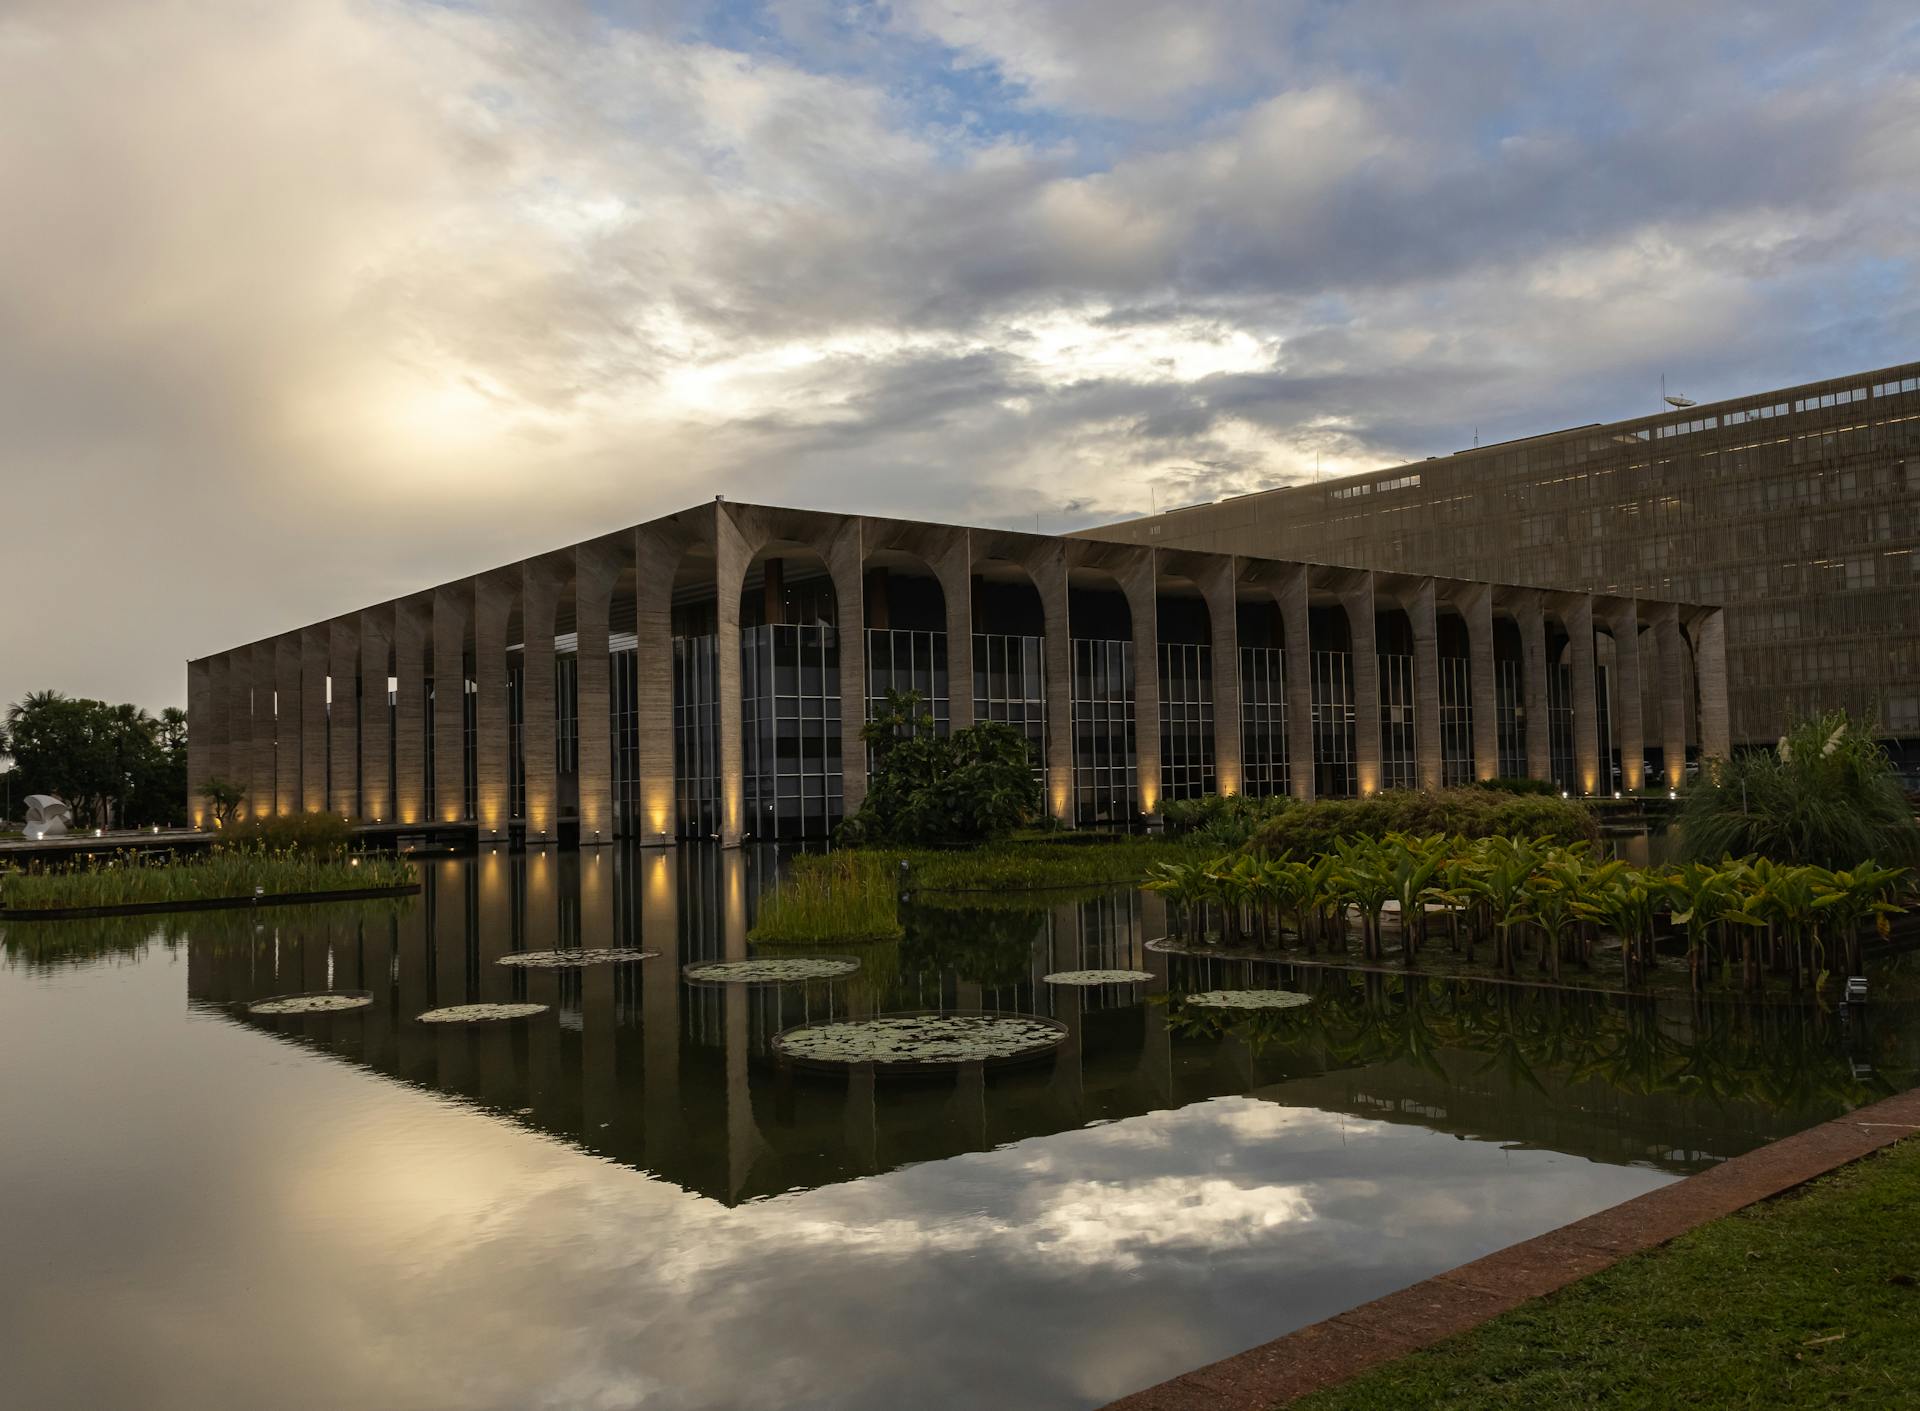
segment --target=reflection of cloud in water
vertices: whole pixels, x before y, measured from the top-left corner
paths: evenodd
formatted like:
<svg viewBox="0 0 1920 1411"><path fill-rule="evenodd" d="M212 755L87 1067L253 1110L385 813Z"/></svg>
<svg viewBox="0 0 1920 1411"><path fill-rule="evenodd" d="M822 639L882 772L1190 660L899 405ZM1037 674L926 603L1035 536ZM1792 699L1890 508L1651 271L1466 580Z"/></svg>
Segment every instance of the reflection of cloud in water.
<svg viewBox="0 0 1920 1411"><path fill-rule="evenodd" d="M1089 1406L1663 1182L1666 1176L1246 1098L1219 1099L729 1208L514 1125L223 1023L179 1022L179 972L143 964L37 989L0 984L0 1024L38 1056L38 1081L0 1089L0 1121L58 1139L0 1144L0 1189L59 1192L32 1221L0 1222L0 1262L37 1273L0 1288L0 1347L8 1358L8 1394L32 1406L380 1408L629 1408L751 1411L807 1407Z"/></svg>
<svg viewBox="0 0 1920 1411"><path fill-rule="evenodd" d="M1664 1181L1661 1176L1537 1153L1512 1153L1427 1132L1233 1097L733 1208L683 1198L666 1221L635 1212L623 1182L595 1182L569 1198L549 1190L486 1221L498 1238L470 1249L446 1279L485 1288L555 1243L587 1252L544 1313L553 1327L578 1329L572 1351L598 1369L570 1368L570 1396L627 1384L638 1366L661 1383L648 1404L685 1407L943 1404L1088 1405L1331 1312ZM506 1300L513 1321L537 1316L534 1302ZM1367 1170L1355 1168L1357 1137L1365 1136Z"/></svg>

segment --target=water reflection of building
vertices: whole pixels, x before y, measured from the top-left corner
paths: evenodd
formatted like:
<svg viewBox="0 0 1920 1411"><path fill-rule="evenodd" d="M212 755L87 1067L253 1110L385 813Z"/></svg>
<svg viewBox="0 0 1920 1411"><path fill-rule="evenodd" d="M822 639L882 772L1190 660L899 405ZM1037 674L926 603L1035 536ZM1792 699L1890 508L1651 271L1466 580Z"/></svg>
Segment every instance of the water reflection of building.
<svg viewBox="0 0 1920 1411"><path fill-rule="evenodd" d="M1601 595L1158 546L715 503L189 663L189 806L212 775L239 783L251 814L330 811L393 826L470 830L479 840L776 839L821 835L865 797L867 757L859 735L890 689L920 690L939 730L1003 720L1030 740L1049 812L1065 823L1129 822L1166 799L1235 792L1349 795L1525 772L1580 793L1681 778L1689 748L1726 753L1726 684L1719 610L1630 594Z"/></svg>
<svg viewBox="0 0 1920 1411"><path fill-rule="evenodd" d="M1330 1017L1262 1045L1255 1035L1191 1036L1172 1020L1165 990L1239 981L1227 965L1148 953L1142 940L1162 929L1157 899L1128 891L1025 913L948 913L947 930L918 934L926 914L909 910L909 936L873 985L770 989L692 985L680 973L693 960L744 956L753 895L775 862L766 850L615 849L452 858L427 865L427 889L417 902L196 918L188 947L188 992L196 1005L429 1090L447 1094L722 1201L740 1201L1236 1092L1612 1160L1691 1170L1840 1110L1851 1071L1819 1019L1782 1006L1769 1018L1733 1021L1705 1047L1685 1007L1628 1024L1602 1000L1510 997L1484 1013L1444 994L1413 1007L1379 977L1315 1008ZM1054 1014L1070 1032L1055 1056L1027 1068L875 1082L783 1076L767 1050L773 1033L802 1019L883 1009L986 1009ZM326 987L372 991L371 1009L297 1021L245 1018L242 1000ZM564 944L637 946L660 954L637 963L557 971L499 966L503 954ZM440 1004L532 1000L555 1011L514 1025L460 1028L418 1025L412 1016ZM1043 985L1046 972L1082 968L1141 968L1157 975L1152 985L1085 992ZM1709 1074L1712 1086L1683 1092L1647 1079L1678 1064ZM1013 943L949 948L965 927L996 925ZM1910 1035L1874 1061L1913 1066ZM1578 1083L1568 1074L1609 1055L1614 1067ZM1522 1047L1509 1054L1485 1038L1498 1033Z"/></svg>

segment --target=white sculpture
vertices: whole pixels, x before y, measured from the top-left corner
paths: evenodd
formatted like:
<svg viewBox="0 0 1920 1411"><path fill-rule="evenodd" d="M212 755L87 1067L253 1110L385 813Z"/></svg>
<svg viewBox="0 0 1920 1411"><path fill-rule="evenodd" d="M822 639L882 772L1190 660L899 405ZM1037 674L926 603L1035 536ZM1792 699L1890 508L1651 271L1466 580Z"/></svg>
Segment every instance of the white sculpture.
<svg viewBox="0 0 1920 1411"><path fill-rule="evenodd" d="M24 824L24 836L29 841L62 836L66 834L72 821L72 811L68 805L57 797L41 794L26 796L24 801L26 812Z"/></svg>

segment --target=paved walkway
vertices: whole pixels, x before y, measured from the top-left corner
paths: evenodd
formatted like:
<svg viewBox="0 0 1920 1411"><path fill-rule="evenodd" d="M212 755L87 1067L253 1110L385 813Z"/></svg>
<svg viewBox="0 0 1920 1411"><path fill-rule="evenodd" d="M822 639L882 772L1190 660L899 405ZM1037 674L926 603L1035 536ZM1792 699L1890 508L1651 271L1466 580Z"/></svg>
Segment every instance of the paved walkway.
<svg viewBox="0 0 1920 1411"><path fill-rule="evenodd" d="M1297 1399L1439 1341L1720 1217L1793 1188L1920 1130L1920 1089L1881 1101L1596 1214L1112 1403L1107 1411L1262 1411Z"/></svg>

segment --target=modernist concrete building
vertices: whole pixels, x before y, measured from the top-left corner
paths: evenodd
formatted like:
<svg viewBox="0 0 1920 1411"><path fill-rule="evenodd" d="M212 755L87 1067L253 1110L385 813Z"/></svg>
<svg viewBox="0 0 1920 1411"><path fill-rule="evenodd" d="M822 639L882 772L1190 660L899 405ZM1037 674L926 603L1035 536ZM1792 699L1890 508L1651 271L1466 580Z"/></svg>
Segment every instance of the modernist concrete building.
<svg viewBox="0 0 1920 1411"><path fill-rule="evenodd" d="M1326 482L1263 492L1087 531L1093 536L1156 547L1286 557L1303 554L1400 573L1515 580L1620 600L1654 597L1725 605L1731 737L1736 745L1772 743L1796 715L1837 705L1878 722L1911 767L1920 759L1920 362L1630 420L1577 428Z"/></svg>
<svg viewBox="0 0 1920 1411"><path fill-rule="evenodd" d="M1051 813L1069 823L1130 822L1167 799L1217 792L1344 796L1526 773L1580 794L1679 781L1690 748L1717 755L1729 747L1724 632L1717 608L1635 595L1555 591L1477 579L717 502L189 663L190 799L202 823L201 784L216 775L240 784L252 815L326 810L386 825L473 827L480 838L544 841L820 836L863 799L868 766L860 729L891 687L921 690L942 729L1003 720L1029 737Z"/></svg>

